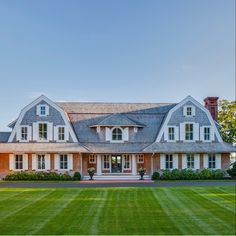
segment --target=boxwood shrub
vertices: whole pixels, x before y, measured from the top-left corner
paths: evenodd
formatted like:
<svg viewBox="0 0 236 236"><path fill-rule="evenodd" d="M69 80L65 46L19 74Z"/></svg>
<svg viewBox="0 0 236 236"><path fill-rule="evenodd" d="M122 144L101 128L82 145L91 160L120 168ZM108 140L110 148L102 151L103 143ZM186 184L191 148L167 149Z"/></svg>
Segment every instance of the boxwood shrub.
<svg viewBox="0 0 236 236"><path fill-rule="evenodd" d="M80 180L81 178L81 176L79 172L75 172L74 176L73 177L67 172L61 173L50 171L45 172L43 171L35 172L37 171L19 171L17 172L10 172L5 178L5 180L10 181L26 180L30 181L37 180L54 180L63 181L76 180Z"/></svg>
<svg viewBox="0 0 236 236"><path fill-rule="evenodd" d="M177 169L172 169L174 170L161 170L160 173L158 172L160 176L159 179L164 180L197 180L201 179L205 180L210 179L223 179L225 175L224 171L218 169L218 170L207 169L199 170L193 171L195 170L189 169L185 169L181 170Z"/></svg>

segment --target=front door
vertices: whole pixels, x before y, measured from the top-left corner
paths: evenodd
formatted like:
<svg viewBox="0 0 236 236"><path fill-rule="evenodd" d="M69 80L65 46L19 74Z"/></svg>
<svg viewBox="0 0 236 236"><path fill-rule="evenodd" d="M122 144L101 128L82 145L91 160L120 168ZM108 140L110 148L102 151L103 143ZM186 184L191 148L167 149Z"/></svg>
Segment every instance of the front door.
<svg viewBox="0 0 236 236"><path fill-rule="evenodd" d="M118 155L114 156L112 156L111 159L112 166L111 170L112 168L112 173L121 173L122 171L122 157Z"/></svg>

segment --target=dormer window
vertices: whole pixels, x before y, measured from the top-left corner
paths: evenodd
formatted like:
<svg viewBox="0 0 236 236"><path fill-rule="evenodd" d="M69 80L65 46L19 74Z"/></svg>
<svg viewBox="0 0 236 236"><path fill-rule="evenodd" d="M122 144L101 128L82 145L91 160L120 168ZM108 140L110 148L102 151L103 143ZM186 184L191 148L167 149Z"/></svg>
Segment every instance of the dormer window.
<svg viewBox="0 0 236 236"><path fill-rule="evenodd" d="M195 116L195 107L193 106L184 106L184 116L189 117Z"/></svg>
<svg viewBox="0 0 236 236"><path fill-rule="evenodd" d="M40 116L45 116L49 115L49 109L48 105L44 104L43 105L41 104L37 106L37 115Z"/></svg>
<svg viewBox="0 0 236 236"><path fill-rule="evenodd" d="M41 140L47 140L48 138L48 130L47 123L40 123L38 124L38 128L39 140L43 141Z"/></svg>
<svg viewBox="0 0 236 236"><path fill-rule="evenodd" d="M65 139L65 127L58 127L58 140L60 141L64 141Z"/></svg>
<svg viewBox="0 0 236 236"><path fill-rule="evenodd" d="M24 126L22 127L21 128L21 140L23 141L27 141L28 139L28 127Z"/></svg>
<svg viewBox="0 0 236 236"><path fill-rule="evenodd" d="M119 128L114 128L112 131L112 140L117 141L122 141L122 130Z"/></svg>
<svg viewBox="0 0 236 236"><path fill-rule="evenodd" d="M204 127L204 139L205 141L209 141L210 139L210 127Z"/></svg>
<svg viewBox="0 0 236 236"><path fill-rule="evenodd" d="M168 139L171 141L175 140L175 128L173 127L168 127Z"/></svg>

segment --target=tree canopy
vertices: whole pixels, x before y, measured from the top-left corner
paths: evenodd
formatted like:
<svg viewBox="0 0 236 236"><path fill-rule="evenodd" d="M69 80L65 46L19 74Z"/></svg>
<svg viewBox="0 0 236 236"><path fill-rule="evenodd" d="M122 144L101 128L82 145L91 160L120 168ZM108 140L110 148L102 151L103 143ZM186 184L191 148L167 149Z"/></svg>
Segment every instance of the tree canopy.
<svg viewBox="0 0 236 236"><path fill-rule="evenodd" d="M218 118L218 122L221 127L220 131L222 137L225 142L232 143L236 144L236 101L221 100L219 103L219 109Z"/></svg>

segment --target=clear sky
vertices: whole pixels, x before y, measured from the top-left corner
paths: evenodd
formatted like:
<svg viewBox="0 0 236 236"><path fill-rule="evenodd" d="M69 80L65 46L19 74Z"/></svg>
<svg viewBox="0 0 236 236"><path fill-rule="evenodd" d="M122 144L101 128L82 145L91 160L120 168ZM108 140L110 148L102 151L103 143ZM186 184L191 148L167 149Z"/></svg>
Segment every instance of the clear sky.
<svg viewBox="0 0 236 236"><path fill-rule="evenodd" d="M192 96L200 102L207 96L218 96L222 99L235 100L235 0L99 0L40 0L36 1L10 0L0 0L0 130L7 130L7 125L18 116L21 109L42 93L55 101L93 101L116 102L178 102L188 95Z"/></svg>

